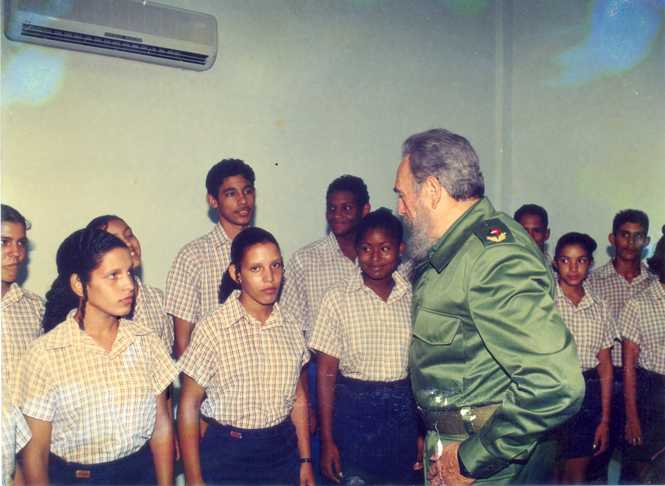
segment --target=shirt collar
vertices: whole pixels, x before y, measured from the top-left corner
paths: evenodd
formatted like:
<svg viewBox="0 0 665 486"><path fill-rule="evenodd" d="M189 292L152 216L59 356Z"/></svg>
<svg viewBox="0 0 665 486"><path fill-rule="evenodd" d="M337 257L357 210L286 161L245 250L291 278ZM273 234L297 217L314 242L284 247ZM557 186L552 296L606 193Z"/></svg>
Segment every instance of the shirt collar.
<svg viewBox="0 0 665 486"><path fill-rule="evenodd" d="M218 222L213 229L209 234L210 237L215 245L223 246L226 245L230 245L232 241L228 236L225 231L221 223L222 222Z"/></svg>
<svg viewBox="0 0 665 486"><path fill-rule="evenodd" d="M612 278L619 279L629 285L632 285L643 281L643 280L652 278L649 270L647 266L642 261L640 264L640 274L633 279L630 283L621 275L617 271L613 263L613 260L611 260L598 269L598 276L603 279Z"/></svg>
<svg viewBox="0 0 665 486"><path fill-rule="evenodd" d="M472 234L475 224L494 215L496 212L490 201L486 198L482 198L462 214L435 244L430 251L429 256L430 262L439 273L445 268L468 238Z"/></svg>
<svg viewBox="0 0 665 486"><path fill-rule="evenodd" d="M245 323L257 325L264 329L270 327L279 325L282 321L282 314L278 303L273 304L273 309L268 319L265 323L261 323L249 314L239 301L240 291L234 291L223 305L224 312L222 328L229 328L244 322Z"/></svg>
<svg viewBox="0 0 665 486"><path fill-rule="evenodd" d="M1 307L3 310L9 306L21 300L25 296L23 289L15 282L11 284L9 289L6 294L2 297L1 302Z"/></svg>
<svg viewBox="0 0 665 486"><path fill-rule="evenodd" d="M586 281L582 284L585 291L585 293L581 301L576 305L565 295L558 281L557 280L556 287L556 297L557 301L564 302L576 310L582 310L587 308L593 306L596 302L591 293L588 286Z"/></svg>
<svg viewBox="0 0 665 486"><path fill-rule="evenodd" d="M387 300L387 303L391 303L396 300L400 299L410 288L410 284L396 269L392 275L395 284ZM345 290L349 293L360 291L366 292L378 298L373 290L365 285L362 276L362 272L360 268L358 269L349 280Z"/></svg>
<svg viewBox="0 0 665 486"><path fill-rule="evenodd" d="M51 331L54 335L51 339L48 345L48 349L56 349L81 344L88 345L92 345L100 349L93 339L80 328L78 321L74 317L78 309L73 309L69 311L66 320ZM140 336L148 334L152 331L138 323L120 318L118 330L111 352L112 357L123 351Z"/></svg>
<svg viewBox="0 0 665 486"><path fill-rule="evenodd" d="M653 283L651 285L651 291L655 299L665 301L665 288L664 288L662 283L657 279L655 279Z"/></svg>

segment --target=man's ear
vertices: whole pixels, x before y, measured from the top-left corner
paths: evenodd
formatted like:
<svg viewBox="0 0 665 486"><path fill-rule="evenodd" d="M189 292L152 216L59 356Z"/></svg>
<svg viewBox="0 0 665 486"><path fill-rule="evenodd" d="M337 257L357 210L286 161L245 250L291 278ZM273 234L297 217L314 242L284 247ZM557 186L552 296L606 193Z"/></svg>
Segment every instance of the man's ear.
<svg viewBox="0 0 665 486"><path fill-rule="evenodd" d="M399 246L399 255L402 256L403 256L406 250L406 246L405 242L401 242Z"/></svg>
<svg viewBox="0 0 665 486"><path fill-rule="evenodd" d="M549 227L546 231L545 241L549 240L550 236L550 231Z"/></svg>
<svg viewBox="0 0 665 486"><path fill-rule="evenodd" d="M363 218L371 211L371 205L368 203L367 203L363 205L361 213Z"/></svg>
<svg viewBox="0 0 665 486"><path fill-rule="evenodd" d="M228 268L228 273L231 278L236 284L240 285L241 281L240 275L237 268L235 264L231 263Z"/></svg>
<svg viewBox="0 0 665 486"><path fill-rule="evenodd" d="M207 201L209 206L214 209L217 209L219 206L217 199L212 196L213 195L207 194Z"/></svg>
<svg viewBox="0 0 665 486"><path fill-rule="evenodd" d="M442 195L443 188L437 178L433 176L428 176L423 183L423 188L422 186L421 191L425 190L428 201L431 209L435 209L441 199Z"/></svg>
<svg viewBox="0 0 665 486"><path fill-rule="evenodd" d="M614 247L615 245L615 237L613 233L610 233L608 236L608 240L610 244Z"/></svg>
<svg viewBox="0 0 665 486"><path fill-rule="evenodd" d="M78 275L78 274L73 273L70 277L70 286L73 292L79 297L83 297L84 293L83 292L83 284Z"/></svg>

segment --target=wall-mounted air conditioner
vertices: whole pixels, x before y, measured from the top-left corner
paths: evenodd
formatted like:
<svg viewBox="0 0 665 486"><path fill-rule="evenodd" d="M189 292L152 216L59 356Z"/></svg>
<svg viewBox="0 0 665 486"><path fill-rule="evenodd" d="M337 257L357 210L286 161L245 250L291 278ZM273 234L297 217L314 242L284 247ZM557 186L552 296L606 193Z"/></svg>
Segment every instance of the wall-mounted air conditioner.
<svg viewBox="0 0 665 486"><path fill-rule="evenodd" d="M5 0L5 35L13 40L125 58L201 71L209 69L215 61L217 53L217 20L211 15L168 6L149 1L131 0Z"/></svg>

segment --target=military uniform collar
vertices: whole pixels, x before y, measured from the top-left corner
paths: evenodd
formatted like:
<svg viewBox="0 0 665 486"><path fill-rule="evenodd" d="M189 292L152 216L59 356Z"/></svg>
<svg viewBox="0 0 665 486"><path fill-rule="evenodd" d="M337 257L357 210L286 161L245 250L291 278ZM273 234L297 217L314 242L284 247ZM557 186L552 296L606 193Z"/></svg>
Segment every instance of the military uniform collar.
<svg viewBox="0 0 665 486"><path fill-rule="evenodd" d="M496 211L489 200L486 198L482 198L458 218L431 249L429 255L429 260L433 267L440 273L444 269L473 232L475 224L494 215Z"/></svg>

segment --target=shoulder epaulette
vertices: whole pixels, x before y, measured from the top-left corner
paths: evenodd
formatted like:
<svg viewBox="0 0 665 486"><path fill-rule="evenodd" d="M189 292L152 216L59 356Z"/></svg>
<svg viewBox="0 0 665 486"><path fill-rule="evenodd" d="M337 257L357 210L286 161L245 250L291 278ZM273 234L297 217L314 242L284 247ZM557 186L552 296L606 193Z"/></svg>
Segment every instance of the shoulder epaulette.
<svg viewBox="0 0 665 486"><path fill-rule="evenodd" d="M473 229L474 234L479 238L485 247L492 246L501 243L510 242L514 241L514 237L508 227L496 217L491 219L483 220L476 224Z"/></svg>

